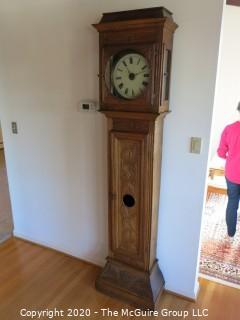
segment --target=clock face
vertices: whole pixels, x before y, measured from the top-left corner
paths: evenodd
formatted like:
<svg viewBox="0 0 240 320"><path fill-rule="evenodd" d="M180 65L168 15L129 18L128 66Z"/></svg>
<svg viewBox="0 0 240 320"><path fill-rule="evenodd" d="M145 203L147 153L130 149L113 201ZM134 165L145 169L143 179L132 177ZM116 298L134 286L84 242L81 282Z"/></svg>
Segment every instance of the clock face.
<svg viewBox="0 0 240 320"><path fill-rule="evenodd" d="M143 94L147 87L149 83L150 79L150 68L148 63L144 56L140 54L136 53L128 53L121 56L115 60L113 56L113 67L110 75L111 79L111 87L113 88L113 92L116 95L126 99L134 99Z"/></svg>

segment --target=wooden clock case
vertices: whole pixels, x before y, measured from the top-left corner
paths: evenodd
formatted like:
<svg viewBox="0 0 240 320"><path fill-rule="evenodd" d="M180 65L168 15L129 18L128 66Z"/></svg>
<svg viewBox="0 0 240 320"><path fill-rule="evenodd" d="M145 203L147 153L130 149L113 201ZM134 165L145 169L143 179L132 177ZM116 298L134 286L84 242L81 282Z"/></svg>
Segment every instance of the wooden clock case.
<svg viewBox="0 0 240 320"><path fill-rule="evenodd" d="M164 287L164 279L159 267L156 257L157 231L158 219L160 184L161 153L163 126L163 120L168 111L168 104L173 34L177 26L172 19L172 14L164 7L153 8L103 14L100 23L93 25L99 32L100 66L99 82L100 86L100 111L104 113L108 120L108 150L109 220L109 253L105 267L96 281L96 288L108 295L122 299L137 307L144 309L154 309ZM151 74L150 82L144 94L133 100L129 100L114 96L110 92L105 81L105 69L110 57L118 53L130 49L142 54L147 60L150 66Z"/></svg>

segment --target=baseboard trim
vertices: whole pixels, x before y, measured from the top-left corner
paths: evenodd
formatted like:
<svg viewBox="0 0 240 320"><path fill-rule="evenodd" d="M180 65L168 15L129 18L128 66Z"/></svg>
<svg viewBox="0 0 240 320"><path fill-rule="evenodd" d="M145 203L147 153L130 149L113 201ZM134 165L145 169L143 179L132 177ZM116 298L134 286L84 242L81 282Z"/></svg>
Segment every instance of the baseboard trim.
<svg viewBox="0 0 240 320"><path fill-rule="evenodd" d="M23 241L45 248L65 255L79 260L80 261L99 268L99 267L102 268L104 264L100 262L96 261L95 262L91 261L88 259L83 257L83 258L76 255L72 252L54 246L47 243L39 242L39 241L14 232L13 235L13 237L22 241Z"/></svg>
<svg viewBox="0 0 240 320"><path fill-rule="evenodd" d="M216 278L212 276L210 276L200 273L199 276L200 278L205 279L210 281L215 282L219 284L233 288L240 289L240 285L235 284L227 281L221 280L223 279Z"/></svg>
<svg viewBox="0 0 240 320"><path fill-rule="evenodd" d="M189 295L186 295L182 293L178 293L167 289L164 290L165 292L170 294L181 299L191 302L196 303L198 299L198 297L200 290L200 284L198 280L197 284L197 288L196 286L194 294L193 296Z"/></svg>
<svg viewBox="0 0 240 320"><path fill-rule="evenodd" d="M178 298L191 302L197 302L197 297L195 298L191 298L187 296L180 294L174 292L166 289L164 289L165 292L172 295L177 297Z"/></svg>
<svg viewBox="0 0 240 320"><path fill-rule="evenodd" d="M13 237L13 234L11 233L4 235L3 238L0 238L0 244L4 243L4 242Z"/></svg>

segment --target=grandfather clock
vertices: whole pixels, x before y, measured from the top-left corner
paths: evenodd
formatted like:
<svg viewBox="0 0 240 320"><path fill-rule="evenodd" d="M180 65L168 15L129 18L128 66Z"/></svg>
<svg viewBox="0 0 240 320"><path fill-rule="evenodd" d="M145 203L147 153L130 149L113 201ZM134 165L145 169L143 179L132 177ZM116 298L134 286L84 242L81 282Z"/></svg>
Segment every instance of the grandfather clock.
<svg viewBox="0 0 240 320"><path fill-rule="evenodd" d="M101 21L93 26L99 31L100 61L99 83L100 87L100 111L105 114L108 120L108 172L109 192L108 196L109 208L109 253L105 267L96 281L96 288L108 295L122 299L137 307L144 309L153 309L164 288L164 279L159 267L156 257L156 251L160 182L160 178L163 120L168 111L173 34L177 26L172 19L172 13L162 7L109 13L103 14Z"/></svg>

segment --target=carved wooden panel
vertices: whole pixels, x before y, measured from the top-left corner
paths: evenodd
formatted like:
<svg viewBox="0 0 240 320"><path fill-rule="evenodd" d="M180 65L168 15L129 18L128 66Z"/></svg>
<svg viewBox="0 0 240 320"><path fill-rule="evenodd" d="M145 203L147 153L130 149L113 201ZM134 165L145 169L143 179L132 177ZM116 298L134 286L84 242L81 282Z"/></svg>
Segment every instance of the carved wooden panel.
<svg viewBox="0 0 240 320"><path fill-rule="evenodd" d="M139 266L143 266L144 252L144 238L139 236L144 227L143 203L144 173L144 156L146 135L142 134L118 132L111 132L111 162L112 166L111 177L112 201L112 249L113 255L130 264L136 265L138 260Z"/></svg>
<svg viewBox="0 0 240 320"><path fill-rule="evenodd" d="M148 278L146 277L144 273L137 272L134 270L124 268L124 266L112 263L107 263L106 268L103 272L102 276L105 281L113 282L115 285L126 290L126 289L131 292L137 293L140 297L144 298L148 298L150 299L152 295L150 282Z"/></svg>

